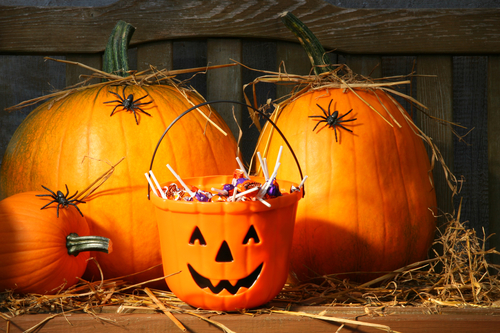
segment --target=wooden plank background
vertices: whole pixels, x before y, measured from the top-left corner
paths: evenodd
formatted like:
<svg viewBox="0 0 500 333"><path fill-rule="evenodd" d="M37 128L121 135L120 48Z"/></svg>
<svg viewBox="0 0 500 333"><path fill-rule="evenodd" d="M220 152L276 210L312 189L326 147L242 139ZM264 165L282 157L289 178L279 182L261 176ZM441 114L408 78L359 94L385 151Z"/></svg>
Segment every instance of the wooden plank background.
<svg viewBox="0 0 500 333"><path fill-rule="evenodd" d="M304 52L278 18L278 14L286 10L292 11L304 21L330 50L333 63L347 63L355 72L377 78L408 74L415 70L417 74L436 75L438 77L413 77L411 85L399 87L401 91L416 98L429 107L429 113L439 118L460 123L467 128L452 128L432 121L407 103L402 101L417 123L437 144L448 166L462 182L461 191L453 200L445 181L443 172L438 165L434 171L439 207L444 212L452 212L460 198L464 199L461 217L480 233L500 233L500 145L498 135L500 128L500 85L497 79L500 75L500 8L417 9L413 8L340 8L321 0L259 2L251 1L218 1L202 2L179 0L166 2L154 1L121 0L117 1L91 1L92 6L71 7L67 1L58 2L69 6L31 6L0 5L0 108L4 108L77 82L85 70L42 59L47 56L81 62L96 68L101 68L102 52L110 32L117 21L121 18L137 27L129 54L132 69L144 69L152 65L162 68L179 69L229 63L231 58L255 69L276 71L283 60L289 73L306 74L311 69ZM195 76L190 83L208 100L227 98L243 101L242 85L255 79L260 74L241 67L230 67ZM0 113L0 159L16 127L34 107L29 107L19 111ZM236 116L243 131L242 150L247 162L259 135L247 114L241 107L235 107ZM258 92L259 104L288 92L288 87L260 84ZM219 106L218 111L223 115L233 131L237 133L231 106ZM498 247L499 237L493 236L488 245Z"/></svg>

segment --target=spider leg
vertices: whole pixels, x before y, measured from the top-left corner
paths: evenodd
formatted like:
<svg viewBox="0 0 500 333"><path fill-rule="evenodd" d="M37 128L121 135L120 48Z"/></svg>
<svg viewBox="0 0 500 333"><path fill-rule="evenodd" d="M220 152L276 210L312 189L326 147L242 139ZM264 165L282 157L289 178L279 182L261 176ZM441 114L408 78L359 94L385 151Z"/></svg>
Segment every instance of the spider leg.
<svg viewBox="0 0 500 333"><path fill-rule="evenodd" d="M321 118L326 120L326 117L319 115L314 115L312 116L307 116L310 118Z"/></svg>
<svg viewBox="0 0 500 333"><path fill-rule="evenodd" d="M124 101L116 100L111 100L113 101L109 101L103 102L104 104L109 103L117 103L122 104L123 102Z"/></svg>
<svg viewBox="0 0 500 333"><path fill-rule="evenodd" d="M65 184L66 189L67 191L65 197L66 199L69 193L69 190L67 184Z"/></svg>
<svg viewBox="0 0 500 333"><path fill-rule="evenodd" d="M69 205L71 205L75 207L78 211L83 218L83 214L80 210L77 205L73 203L69 203Z"/></svg>
<svg viewBox="0 0 500 333"><path fill-rule="evenodd" d="M356 118L352 118L354 119L343 120L339 120L341 121L337 120L337 123L348 122L354 121L358 119Z"/></svg>
<svg viewBox="0 0 500 333"><path fill-rule="evenodd" d="M316 104L323 112L325 116L326 117L330 116L330 113L327 113L325 109L324 109L318 104Z"/></svg>
<svg viewBox="0 0 500 333"><path fill-rule="evenodd" d="M55 202L58 202L55 200L53 200L47 204L39 209L41 209L41 210L45 208Z"/></svg>
<svg viewBox="0 0 500 333"><path fill-rule="evenodd" d="M151 116L151 115L140 108L138 107L133 108L136 109L150 116Z"/></svg>
<svg viewBox="0 0 500 333"><path fill-rule="evenodd" d="M60 202L57 206L57 217L59 217L59 206L61 205Z"/></svg>
<svg viewBox="0 0 500 333"><path fill-rule="evenodd" d="M317 124L314 126L313 131L314 131L321 122L326 122L326 120L319 120Z"/></svg>
<svg viewBox="0 0 500 333"><path fill-rule="evenodd" d="M45 197L45 196L54 198L54 196L50 194L39 194L35 196L40 197Z"/></svg>
<svg viewBox="0 0 500 333"><path fill-rule="evenodd" d="M149 96L147 95L145 95L135 100L134 102L137 102ZM145 104L153 103L152 102L151 100L150 102L146 102Z"/></svg>
<svg viewBox="0 0 500 333"><path fill-rule="evenodd" d="M116 109L117 108L123 105L116 105L112 111L110 115L111 117L113 115ZM124 107L123 109L125 109Z"/></svg>
<svg viewBox="0 0 500 333"><path fill-rule="evenodd" d="M139 125L137 115L135 109L136 108L132 108L133 113L135 118L136 124Z"/></svg>
<svg viewBox="0 0 500 333"><path fill-rule="evenodd" d="M328 114L330 115L331 114L331 110L330 110L332 102L333 102L333 99L331 99L328 106Z"/></svg>
<svg viewBox="0 0 500 333"><path fill-rule="evenodd" d="M123 100L126 100L127 99L125 94L125 90L127 86L124 86L122 93L123 95Z"/></svg>
<svg viewBox="0 0 500 333"><path fill-rule="evenodd" d="M70 203L75 203L76 201L77 205L79 203L83 203L84 204L87 202L77 199L73 199L75 200L71 200Z"/></svg>
<svg viewBox="0 0 500 333"><path fill-rule="evenodd" d="M51 193L53 193L51 194L55 196L53 197L57 197L56 193L53 192L53 191L46 187L42 185L41 184L42 187Z"/></svg>
<svg viewBox="0 0 500 333"><path fill-rule="evenodd" d="M134 103L133 105L134 107L138 107L144 105L146 105L152 103L152 101L148 101L150 102L138 103Z"/></svg>
<svg viewBox="0 0 500 333"><path fill-rule="evenodd" d="M336 126L339 126L344 129L350 132L354 132L353 131L347 128L340 124L336 124Z"/></svg>
<svg viewBox="0 0 500 333"><path fill-rule="evenodd" d="M323 129L329 125L327 124L326 124L316 132L317 134Z"/></svg>
<svg viewBox="0 0 500 333"><path fill-rule="evenodd" d="M118 97L119 98L119 102L123 102L124 98L118 94L114 92L110 91L107 91L110 93Z"/></svg>
<svg viewBox="0 0 500 333"><path fill-rule="evenodd" d="M71 196L66 198L69 202L70 200L71 199L77 195L78 193L78 191L76 191L76 193Z"/></svg>
<svg viewBox="0 0 500 333"><path fill-rule="evenodd" d="M336 125L333 125L335 134L336 142L338 142L337 136Z"/></svg>
<svg viewBox="0 0 500 333"><path fill-rule="evenodd" d="M336 119L340 119L346 116L350 113L351 113L353 109L351 109L351 110L339 117Z"/></svg>

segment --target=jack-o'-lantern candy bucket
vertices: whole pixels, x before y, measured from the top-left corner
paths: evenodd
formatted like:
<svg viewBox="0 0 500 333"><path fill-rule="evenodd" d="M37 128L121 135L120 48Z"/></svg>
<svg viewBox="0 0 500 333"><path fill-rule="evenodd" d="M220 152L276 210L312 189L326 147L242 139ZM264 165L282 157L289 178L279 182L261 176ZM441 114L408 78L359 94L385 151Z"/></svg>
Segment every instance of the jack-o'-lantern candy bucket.
<svg viewBox="0 0 500 333"><path fill-rule="evenodd" d="M163 268L166 275L181 271L165 279L169 288L179 298L192 306L207 309L226 311L256 307L266 303L272 299L279 293L286 281L289 267L289 260L298 201L301 197L301 192L294 192L268 201L271 205L270 208L258 201L226 202L191 202L166 199L151 194L151 200L156 208L156 215L160 237ZM231 182L232 176L209 176L196 178L187 178L183 181L200 189L218 187ZM279 180L282 193L294 184Z"/></svg>
<svg viewBox="0 0 500 333"><path fill-rule="evenodd" d="M176 178L160 185L156 178L152 181L146 172L151 190L149 198L154 205L160 238L163 267L169 289L180 299L193 307L223 311L233 311L257 307L270 301L281 291L287 279L296 213L299 200L303 197L303 181L300 185L284 180L276 180L276 171L279 166L278 162L272 177L265 173L265 177L251 177L244 172L248 178L235 179L235 175L230 175L181 178L168 166ZM263 184L260 188L251 189L237 194L240 183ZM227 190L227 186L232 186L234 193L226 193L226 199L213 200ZM253 191L254 199L237 200L238 196ZM215 194L210 202L205 195L211 197L210 190L220 191ZM276 195L269 195L271 186ZM194 107L181 115L178 119L190 111ZM155 177L150 169L151 178ZM264 198L262 190L267 193Z"/></svg>

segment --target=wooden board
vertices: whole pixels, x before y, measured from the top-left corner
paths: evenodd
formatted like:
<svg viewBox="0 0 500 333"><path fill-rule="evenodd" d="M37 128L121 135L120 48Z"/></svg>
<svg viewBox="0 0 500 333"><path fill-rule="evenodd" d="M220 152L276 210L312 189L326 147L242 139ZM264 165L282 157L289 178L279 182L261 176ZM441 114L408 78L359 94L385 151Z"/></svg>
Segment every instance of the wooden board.
<svg viewBox="0 0 500 333"><path fill-rule="evenodd" d="M332 308L324 307L297 307L294 311L304 311L308 314L321 314L328 317L353 320L363 323L370 323L389 326L394 332L409 333L436 332L443 333L495 333L500 325L500 313L498 309L445 309L441 310L429 308L388 308L382 312L367 314L363 308L337 307ZM117 308L108 308L105 313L87 314L67 313L46 321L36 332L40 333L49 332L54 333L63 332L96 333L100 332L111 333L134 332L182 332L165 314L156 312L130 313L116 314ZM274 313L252 314L226 314L205 316L224 325L234 332L242 333L267 332L285 332L289 333L300 332L316 333L335 332L339 330L341 323L285 314ZM35 314L13 317L10 322L4 321L0 325L0 329L10 333L24 332L48 318L51 314ZM197 317L187 314L173 314L190 332L217 333L223 330ZM352 324L346 324L339 331L364 333L385 332L376 328Z"/></svg>
<svg viewBox="0 0 500 333"><path fill-rule="evenodd" d="M353 54L409 54L427 53L468 54L500 53L500 8L468 9L348 9L340 8L319 0L308 0L299 2L284 0L263 3L231 0L203 2L191 0L156 1L120 0L109 5L90 7L38 7L0 6L0 52L68 53L94 53L103 51L109 34L118 20L123 20L135 26L137 30L131 42L135 45L154 41L172 39L214 37L263 38L278 40L295 41L295 37L280 22L278 15L285 11L292 11L314 32L326 48Z"/></svg>

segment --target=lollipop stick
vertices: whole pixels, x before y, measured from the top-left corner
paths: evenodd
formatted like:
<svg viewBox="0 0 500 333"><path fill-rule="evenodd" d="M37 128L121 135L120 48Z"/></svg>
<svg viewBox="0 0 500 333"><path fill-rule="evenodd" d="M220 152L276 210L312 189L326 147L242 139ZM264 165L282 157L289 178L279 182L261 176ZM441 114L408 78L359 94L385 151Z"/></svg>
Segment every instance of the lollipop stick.
<svg viewBox="0 0 500 333"><path fill-rule="evenodd" d="M156 191L156 188L152 181L151 180L148 173L145 173L145 176L151 188L155 194L157 197L158 195ZM159 192L162 193L162 191Z"/></svg>
<svg viewBox="0 0 500 333"><path fill-rule="evenodd" d="M224 196L228 195L228 191L219 189L212 187L211 190L220 194L220 195L224 195Z"/></svg>
<svg viewBox="0 0 500 333"><path fill-rule="evenodd" d="M258 194L257 195L257 199L261 198L266 194L269 187L272 183L274 179L275 179L279 168L281 164L282 163L278 162L277 163L274 170L272 175L271 176L262 186Z"/></svg>
<svg viewBox="0 0 500 333"><path fill-rule="evenodd" d="M235 194L235 198L238 198L252 192L259 190L259 187L255 187L253 188L252 188L248 190L241 192L236 195Z"/></svg>
<svg viewBox="0 0 500 333"><path fill-rule="evenodd" d="M261 155L260 152L257 152L257 154L259 161L260 162L263 173L264 176L266 181L268 180L269 176L267 172L267 168L268 167L264 166L264 160L263 160Z"/></svg>
<svg viewBox="0 0 500 333"><path fill-rule="evenodd" d="M267 175L266 182L269 178L269 173L267 163L267 159L265 158L263 158L263 171L265 168L265 175Z"/></svg>
<svg viewBox="0 0 500 333"><path fill-rule="evenodd" d="M243 164L239 158L240 157L236 157L236 160L241 170L243 171L245 178L249 179L250 178Z"/></svg>
<svg viewBox="0 0 500 333"><path fill-rule="evenodd" d="M298 188L302 188L304 184L308 177L307 175L306 175L301 182L298 187Z"/></svg>
<svg viewBox="0 0 500 333"><path fill-rule="evenodd" d="M151 176L151 177L156 185L158 189L159 190L162 197L162 198L166 199L167 198L166 195L162 189L159 183L154 175L152 170L150 170L149 172Z"/></svg>
<svg viewBox="0 0 500 333"><path fill-rule="evenodd" d="M280 162L281 154L282 156L283 146L280 146L280 147L277 158L276 163L277 164Z"/></svg>
<svg viewBox="0 0 500 333"><path fill-rule="evenodd" d="M167 165L166 165L167 167L172 173L179 182L189 194L192 198L195 194L195 193L191 191L188 187L179 176L168 163Z"/></svg>
<svg viewBox="0 0 500 333"><path fill-rule="evenodd" d="M271 207L271 204L270 204L266 201L261 198L257 198L257 200L258 200L268 207Z"/></svg>

